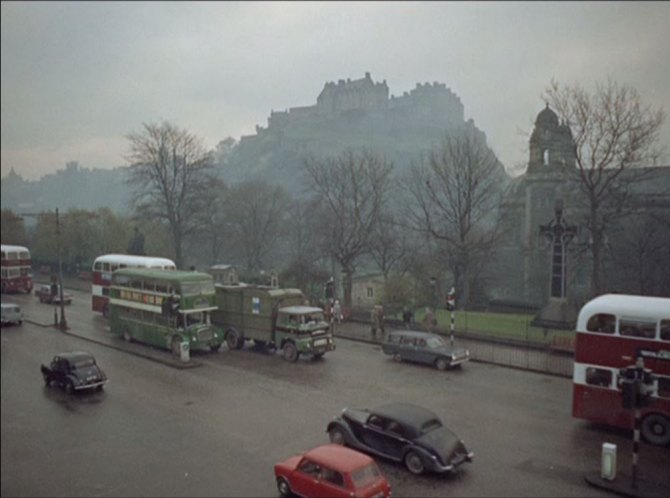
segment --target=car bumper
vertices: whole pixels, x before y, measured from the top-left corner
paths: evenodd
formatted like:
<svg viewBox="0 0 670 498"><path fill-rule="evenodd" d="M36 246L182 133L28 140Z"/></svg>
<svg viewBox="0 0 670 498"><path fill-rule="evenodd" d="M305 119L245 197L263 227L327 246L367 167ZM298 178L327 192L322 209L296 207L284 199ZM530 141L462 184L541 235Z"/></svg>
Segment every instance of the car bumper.
<svg viewBox="0 0 670 498"><path fill-rule="evenodd" d="M101 381L93 383L76 386L73 388L77 391L97 388L106 384L107 380L103 380L105 381Z"/></svg>
<svg viewBox="0 0 670 498"><path fill-rule="evenodd" d="M451 460L448 465L443 465L435 458L431 458L430 463L430 470L434 472L440 473L455 472L460 465L466 462L472 462L474 455L473 451L468 453L459 455L457 458Z"/></svg>

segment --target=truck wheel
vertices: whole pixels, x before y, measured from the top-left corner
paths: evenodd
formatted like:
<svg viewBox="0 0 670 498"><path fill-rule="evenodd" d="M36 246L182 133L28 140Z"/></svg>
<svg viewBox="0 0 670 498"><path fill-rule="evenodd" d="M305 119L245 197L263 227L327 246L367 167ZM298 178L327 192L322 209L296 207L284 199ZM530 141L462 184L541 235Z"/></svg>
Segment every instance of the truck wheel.
<svg viewBox="0 0 670 498"><path fill-rule="evenodd" d="M298 358L299 354L294 343L290 342L286 342L283 347L283 356L286 361L292 362L296 362Z"/></svg>
<svg viewBox="0 0 670 498"><path fill-rule="evenodd" d="M241 349L243 345L243 340L240 335L236 330L232 329L227 332L226 338L226 342L230 350Z"/></svg>
<svg viewBox="0 0 670 498"><path fill-rule="evenodd" d="M670 444L670 419L660 414L653 413L648 415L642 420L641 433L645 440L654 445L663 446Z"/></svg>

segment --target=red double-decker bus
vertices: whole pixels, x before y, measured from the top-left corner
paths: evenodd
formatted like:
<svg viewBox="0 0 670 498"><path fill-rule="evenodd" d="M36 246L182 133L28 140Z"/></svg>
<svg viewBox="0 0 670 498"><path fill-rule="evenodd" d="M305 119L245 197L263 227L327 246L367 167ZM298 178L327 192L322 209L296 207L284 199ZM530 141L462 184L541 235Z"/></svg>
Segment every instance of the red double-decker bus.
<svg viewBox="0 0 670 498"><path fill-rule="evenodd" d="M120 254L106 254L96 258L93 264L92 271L92 307L93 311L101 313L107 318L109 315L109 288L111 284L112 276L113 271L120 268L147 268L176 269L175 263L171 260L166 258Z"/></svg>
<svg viewBox="0 0 670 498"><path fill-rule="evenodd" d="M649 442L656 445L670 445L670 298L609 294L595 298L582 307L577 320L573 382L573 416L594 422L621 428L632 428L634 412L622 408L622 393L617 381L619 370L635 363L638 356L643 358L645 368L649 368L656 377L653 398L650 406L641 409L642 424L641 429L642 436Z"/></svg>
<svg viewBox="0 0 670 498"><path fill-rule="evenodd" d="M1 277L0 284L2 293L19 292L23 292L30 293L33 287L31 259L30 251L26 247L13 245L7 245L3 244L0 246L1 254Z"/></svg>

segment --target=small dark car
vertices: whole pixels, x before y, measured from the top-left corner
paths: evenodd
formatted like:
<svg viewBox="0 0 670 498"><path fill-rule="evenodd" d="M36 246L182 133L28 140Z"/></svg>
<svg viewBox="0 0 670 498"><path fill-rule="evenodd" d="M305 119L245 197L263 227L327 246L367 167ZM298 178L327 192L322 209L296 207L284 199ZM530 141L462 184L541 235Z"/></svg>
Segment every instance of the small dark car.
<svg viewBox="0 0 670 498"><path fill-rule="evenodd" d="M59 354L54 357L49 367L41 364L41 372L46 385L48 386L52 383L58 384L69 393L81 390L92 389L102 390L103 386L107 382L107 378L104 372L98 366L93 355L87 352L77 351L72 351Z"/></svg>
<svg viewBox="0 0 670 498"><path fill-rule="evenodd" d="M468 349L461 347L451 347L448 341L438 334L418 331L399 330L390 332L382 345L382 350L385 354L390 355L397 361L405 361L429 364L440 370L458 367L469 360L470 354Z"/></svg>
<svg viewBox="0 0 670 498"><path fill-rule="evenodd" d="M474 454L466 449L464 442L442 424L441 420L431 411L421 407L407 403L392 403L373 409L344 409L341 414L328 424L327 429L331 443L342 444L369 453L403 463L412 474L420 474L426 471L442 473L455 471L461 464L472 461Z"/></svg>

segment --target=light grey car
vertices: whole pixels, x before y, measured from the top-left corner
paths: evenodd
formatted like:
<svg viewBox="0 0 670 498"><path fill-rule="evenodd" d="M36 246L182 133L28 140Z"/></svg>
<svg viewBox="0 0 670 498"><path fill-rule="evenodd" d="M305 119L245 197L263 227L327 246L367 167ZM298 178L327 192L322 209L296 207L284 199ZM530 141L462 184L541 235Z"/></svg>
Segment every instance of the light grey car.
<svg viewBox="0 0 670 498"><path fill-rule="evenodd" d="M469 360L470 354L466 348L458 347L451 347L448 340L441 336L433 333L405 330L390 331L382 345L382 351L397 360L429 364L441 370L458 366Z"/></svg>
<svg viewBox="0 0 670 498"><path fill-rule="evenodd" d="M12 303L1 303L1 319L0 321L2 325L11 324L16 324L21 325L23 320L23 314L19 305Z"/></svg>

